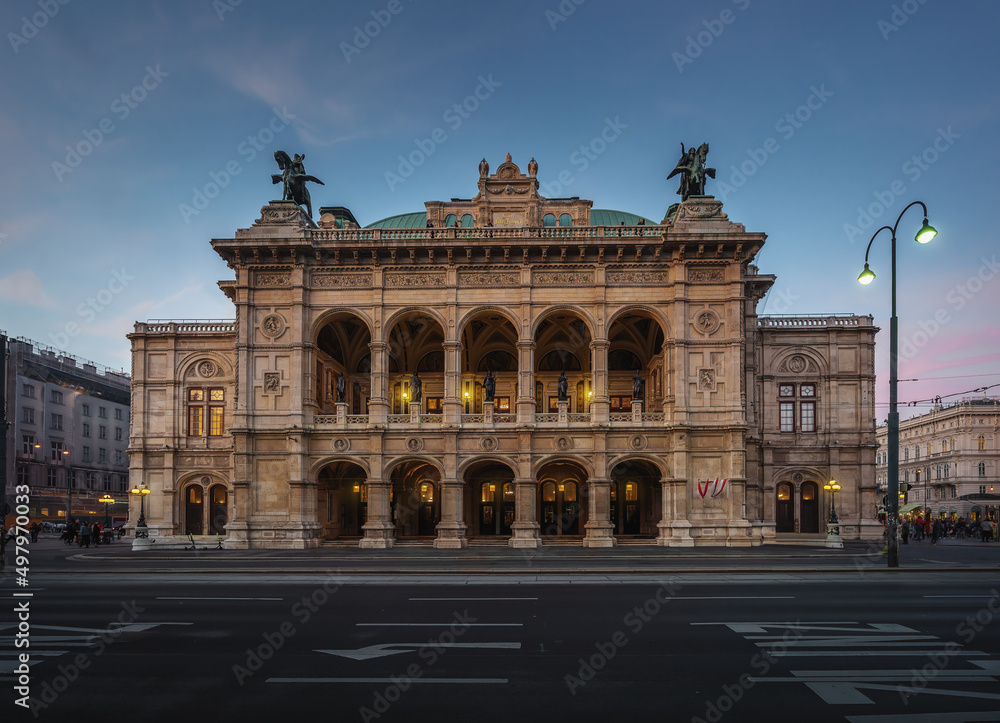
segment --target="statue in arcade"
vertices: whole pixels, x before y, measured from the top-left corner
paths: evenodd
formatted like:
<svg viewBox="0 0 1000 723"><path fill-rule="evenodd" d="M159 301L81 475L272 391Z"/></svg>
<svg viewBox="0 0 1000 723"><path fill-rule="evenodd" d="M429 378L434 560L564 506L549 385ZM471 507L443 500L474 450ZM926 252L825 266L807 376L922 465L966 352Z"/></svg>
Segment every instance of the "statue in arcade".
<svg viewBox="0 0 1000 723"><path fill-rule="evenodd" d="M568 381L564 370L558 379L557 384L558 401L568 401Z"/></svg>
<svg viewBox="0 0 1000 723"><path fill-rule="evenodd" d="M411 378L410 382L411 402L420 402L422 398L422 381L417 372L415 372Z"/></svg>
<svg viewBox="0 0 1000 723"><path fill-rule="evenodd" d="M642 380L639 369L638 371L637 369L633 377L633 389L632 398L635 400L642 400Z"/></svg>
<svg viewBox="0 0 1000 723"><path fill-rule="evenodd" d="M488 369L483 385L485 394L485 403L493 403L495 396L495 379L492 374L491 370Z"/></svg>
<svg viewBox="0 0 1000 723"><path fill-rule="evenodd" d="M338 403L342 403L346 401L346 378L342 371L338 377L336 383L336 400Z"/></svg>

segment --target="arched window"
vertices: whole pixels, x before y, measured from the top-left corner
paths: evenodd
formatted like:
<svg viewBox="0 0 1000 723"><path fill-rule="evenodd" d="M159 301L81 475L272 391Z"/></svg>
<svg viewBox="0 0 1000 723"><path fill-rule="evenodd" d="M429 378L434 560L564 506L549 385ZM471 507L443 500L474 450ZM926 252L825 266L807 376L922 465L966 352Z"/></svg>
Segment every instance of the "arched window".
<svg viewBox="0 0 1000 723"><path fill-rule="evenodd" d="M203 534L202 518L203 502L203 488L195 483L187 487L185 498L185 518L186 526L185 533L197 535Z"/></svg>
<svg viewBox="0 0 1000 723"><path fill-rule="evenodd" d="M943 470L944 474L943 475L944 479L948 479L949 477L949 470L950 466L949 464L945 464Z"/></svg>
<svg viewBox="0 0 1000 723"><path fill-rule="evenodd" d="M978 437L978 449L981 451L985 450L985 439L982 435Z"/></svg>
<svg viewBox="0 0 1000 723"><path fill-rule="evenodd" d="M914 450L914 458L919 461L920 455L920 450L919 445L915 445Z"/></svg>
<svg viewBox="0 0 1000 723"><path fill-rule="evenodd" d="M985 463L981 462L978 466L978 473L980 477L985 477L986 472L985 467Z"/></svg>
<svg viewBox="0 0 1000 723"><path fill-rule="evenodd" d="M910 449L906 448L904 450L904 460L909 460L909 450Z"/></svg>
<svg viewBox="0 0 1000 723"><path fill-rule="evenodd" d="M448 214L445 218L444 224L446 228L454 226L457 220L457 216L454 214Z"/></svg>
<svg viewBox="0 0 1000 723"><path fill-rule="evenodd" d="M955 451L956 443L955 445L955 440L953 437L950 441L950 451Z"/></svg>
<svg viewBox="0 0 1000 723"><path fill-rule="evenodd" d="M464 214L461 219L461 227L466 228L474 226L474 220L472 214Z"/></svg>
<svg viewBox="0 0 1000 723"><path fill-rule="evenodd" d="M557 225L555 215L551 213L548 213L543 216L542 223L543 221L543 227L553 227Z"/></svg>
<svg viewBox="0 0 1000 723"><path fill-rule="evenodd" d="M572 218L570 214L565 213L560 215L559 220L559 226L567 227L568 226L572 226Z"/></svg>
<svg viewBox="0 0 1000 723"><path fill-rule="evenodd" d="M210 533L223 535L226 534L225 526L228 522L227 493L225 486L217 484L211 487L210 494Z"/></svg>

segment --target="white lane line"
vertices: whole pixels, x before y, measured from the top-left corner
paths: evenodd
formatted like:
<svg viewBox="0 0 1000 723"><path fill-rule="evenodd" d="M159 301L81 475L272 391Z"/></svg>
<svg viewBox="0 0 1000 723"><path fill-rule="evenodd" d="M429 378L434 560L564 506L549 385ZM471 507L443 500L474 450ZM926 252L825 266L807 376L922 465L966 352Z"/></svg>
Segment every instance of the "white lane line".
<svg viewBox="0 0 1000 723"><path fill-rule="evenodd" d="M271 683L332 683L367 684L398 683L399 678L269 678L264 682ZM414 684L506 684L509 679L498 678L409 678L408 682Z"/></svg>
<svg viewBox="0 0 1000 723"><path fill-rule="evenodd" d="M356 626L374 627L381 626L406 627L450 627L455 624L455 621L440 623L396 623L384 622L362 623L356 623ZM462 622L460 627L522 627L523 623L468 623Z"/></svg>
<svg viewBox="0 0 1000 723"><path fill-rule="evenodd" d="M267 597L191 597L169 596L162 596L154 599L158 600L212 600L235 601L281 601L285 598Z"/></svg>
<svg viewBox="0 0 1000 723"><path fill-rule="evenodd" d="M993 597L993 595L987 594L981 594L977 595L973 594L968 594L964 595L924 595L921 597L928 598L983 598L988 599Z"/></svg>
<svg viewBox="0 0 1000 723"><path fill-rule="evenodd" d="M795 596L674 596L672 600L745 600L762 599L766 600L777 599L795 599Z"/></svg>
<svg viewBox="0 0 1000 723"><path fill-rule="evenodd" d="M410 597L409 601L537 601L538 597Z"/></svg>

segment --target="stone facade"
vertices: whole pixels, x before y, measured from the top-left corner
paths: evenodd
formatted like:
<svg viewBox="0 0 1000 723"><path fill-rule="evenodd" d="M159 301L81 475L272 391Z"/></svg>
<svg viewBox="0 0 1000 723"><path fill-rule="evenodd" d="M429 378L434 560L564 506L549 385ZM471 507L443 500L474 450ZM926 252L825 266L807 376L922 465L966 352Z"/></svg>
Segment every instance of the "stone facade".
<svg viewBox="0 0 1000 723"><path fill-rule="evenodd" d="M778 491L797 500L791 531L823 531L828 500L813 493L835 474L844 487L836 503L848 537L867 534L860 512L874 500L873 326L870 317L757 319L755 305L774 281L751 265L766 238L730 221L714 197L692 197L660 224L590 226L591 201L539 197L535 163L525 176L509 157L492 175L482 169L476 199L426 203L430 228L358 228L347 209L323 208L318 228L291 202L271 202L254 225L211 243L236 276L219 284L237 308L234 323L138 323L133 334L132 474L153 489L146 517L151 533L165 541L186 532L224 534L227 547L304 548L342 537L369 548L388 548L399 538L425 538L438 547L464 547L471 540L497 539L528 549L560 536L597 548L646 537L664 546L748 546L776 540L776 513L789 514ZM812 431L779 431L780 385L814 386ZM493 404L486 399L486 374L496 381Z"/></svg>

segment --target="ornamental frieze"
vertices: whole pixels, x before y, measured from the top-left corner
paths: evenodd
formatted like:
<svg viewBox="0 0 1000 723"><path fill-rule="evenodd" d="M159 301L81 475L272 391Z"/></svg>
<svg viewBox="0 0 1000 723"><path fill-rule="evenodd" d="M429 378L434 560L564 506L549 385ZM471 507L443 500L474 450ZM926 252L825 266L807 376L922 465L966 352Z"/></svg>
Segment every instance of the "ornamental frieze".
<svg viewBox="0 0 1000 723"><path fill-rule="evenodd" d="M721 282L725 281L725 274L723 269L719 268L690 268L688 274L688 280L692 282Z"/></svg>
<svg viewBox="0 0 1000 723"><path fill-rule="evenodd" d="M368 273L361 273L359 274L315 274L312 278L312 285L317 288L363 288L372 286L372 274Z"/></svg>
<svg viewBox="0 0 1000 723"><path fill-rule="evenodd" d="M445 276L443 272L423 272L401 271L387 271L384 275L384 287L391 287L439 286L445 286Z"/></svg>
<svg viewBox="0 0 1000 723"><path fill-rule="evenodd" d="M520 285L520 271L459 271L459 286L484 287L500 286L504 287Z"/></svg>
<svg viewBox="0 0 1000 723"><path fill-rule="evenodd" d="M532 274L532 280L535 286L563 286L588 285L594 283L594 276L593 271L537 271Z"/></svg>
<svg viewBox="0 0 1000 723"><path fill-rule="evenodd" d="M612 270L608 270L606 274L606 280L609 285L660 285L667 284L669 280L667 271Z"/></svg>
<svg viewBox="0 0 1000 723"><path fill-rule="evenodd" d="M258 273L255 278L256 286L265 288L284 287L290 284L290 273Z"/></svg>

